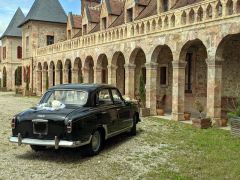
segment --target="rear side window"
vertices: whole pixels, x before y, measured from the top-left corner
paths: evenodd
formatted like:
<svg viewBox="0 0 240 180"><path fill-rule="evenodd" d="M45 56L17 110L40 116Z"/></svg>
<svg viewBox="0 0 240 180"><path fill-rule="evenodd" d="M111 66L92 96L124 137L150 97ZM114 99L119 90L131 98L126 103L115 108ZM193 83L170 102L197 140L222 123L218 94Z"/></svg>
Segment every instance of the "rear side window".
<svg viewBox="0 0 240 180"><path fill-rule="evenodd" d="M109 89L104 89L100 91L99 90L97 101L97 105L109 105L113 104L113 103L110 93Z"/></svg>
<svg viewBox="0 0 240 180"><path fill-rule="evenodd" d="M121 95L118 90L114 89L112 89L112 94L114 103L123 103L123 100Z"/></svg>

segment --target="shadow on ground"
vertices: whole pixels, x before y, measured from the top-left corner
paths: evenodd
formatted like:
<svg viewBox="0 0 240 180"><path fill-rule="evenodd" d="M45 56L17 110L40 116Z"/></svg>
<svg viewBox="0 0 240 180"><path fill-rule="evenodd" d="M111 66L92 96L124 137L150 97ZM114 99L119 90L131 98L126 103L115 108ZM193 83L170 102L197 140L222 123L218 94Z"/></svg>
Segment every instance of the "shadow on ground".
<svg viewBox="0 0 240 180"><path fill-rule="evenodd" d="M83 147L75 148L61 148L57 150L53 149L48 149L44 151L40 152L36 152L32 151L29 146L29 151L27 151L23 154L19 155L16 155L16 158L20 159L44 161L53 161L59 163L73 163L77 162L82 163L92 158L85 155L85 151ZM105 144L104 148L100 153L98 156L105 156L105 154L112 151L122 145L122 144L127 142L136 137L140 136L140 135L145 132L141 129L139 129L136 136L134 137L128 135L130 134L126 133L122 134L112 138L106 141Z"/></svg>

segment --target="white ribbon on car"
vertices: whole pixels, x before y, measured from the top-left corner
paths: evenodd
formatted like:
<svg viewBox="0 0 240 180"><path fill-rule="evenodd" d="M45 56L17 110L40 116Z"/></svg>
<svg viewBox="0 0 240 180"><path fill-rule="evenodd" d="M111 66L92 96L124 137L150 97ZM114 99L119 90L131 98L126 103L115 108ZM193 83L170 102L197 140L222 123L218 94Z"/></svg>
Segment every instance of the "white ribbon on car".
<svg viewBox="0 0 240 180"><path fill-rule="evenodd" d="M48 103L43 103L37 106L37 109L40 110L44 110L53 111L63 109L66 107L65 104L61 103L60 101L54 100L54 102L53 100L51 104L52 104L50 107Z"/></svg>

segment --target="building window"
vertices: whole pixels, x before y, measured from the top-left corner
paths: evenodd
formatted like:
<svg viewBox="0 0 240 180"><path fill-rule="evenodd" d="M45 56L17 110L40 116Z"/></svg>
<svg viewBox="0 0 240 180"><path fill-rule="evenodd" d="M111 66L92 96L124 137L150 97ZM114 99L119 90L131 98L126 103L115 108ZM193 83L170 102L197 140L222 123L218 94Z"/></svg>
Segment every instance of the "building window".
<svg viewBox="0 0 240 180"><path fill-rule="evenodd" d="M166 10L167 12L169 8L169 4L168 0L163 0L163 7L164 13Z"/></svg>
<svg viewBox="0 0 240 180"><path fill-rule="evenodd" d="M84 25L83 26L83 35L87 34L87 24L86 24Z"/></svg>
<svg viewBox="0 0 240 180"><path fill-rule="evenodd" d="M102 19L102 27L103 29L107 29L107 18L105 17L103 18Z"/></svg>
<svg viewBox="0 0 240 180"><path fill-rule="evenodd" d="M163 66L161 67L160 68L160 85L163 86L167 86L168 82L167 84L167 72L168 74L167 70L167 66Z"/></svg>
<svg viewBox="0 0 240 180"><path fill-rule="evenodd" d="M6 47L3 47L3 59L6 59Z"/></svg>
<svg viewBox="0 0 240 180"><path fill-rule="evenodd" d="M19 46L17 48L17 58L20 59L22 58L22 48L23 47Z"/></svg>
<svg viewBox="0 0 240 180"><path fill-rule="evenodd" d="M54 44L54 36L52 36L48 35L47 38L47 45L51 45Z"/></svg>
<svg viewBox="0 0 240 180"><path fill-rule="evenodd" d="M133 9L131 8L127 10L127 22L132 22L133 20Z"/></svg>
<svg viewBox="0 0 240 180"><path fill-rule="evenodd" d="M187 63L185 75L186 75L185 78L186 76L185 91L187 93L192 93L192 58L193 54L191 53L187 53L186 58Z"/></svg>
<svg viewBox="0 0 240 180"><path fill-rule="evenodd" d="M27 36L26 39L26 52L29 52L29 36Z"/></svg>

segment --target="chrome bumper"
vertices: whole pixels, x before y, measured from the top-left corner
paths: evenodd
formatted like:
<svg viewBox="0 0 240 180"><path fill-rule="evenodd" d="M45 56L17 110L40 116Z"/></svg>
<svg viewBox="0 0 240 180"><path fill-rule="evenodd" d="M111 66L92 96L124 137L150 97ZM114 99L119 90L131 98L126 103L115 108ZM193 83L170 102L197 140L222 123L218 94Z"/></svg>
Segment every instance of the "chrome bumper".
<svg viewBox="0 0 240 180"><path fill-rule="evenodd" d="M45 140L35 139L25 138L21 138L21 135L18 135L18 137L10 137L9 141L13 143L18 143L19 146L23 144L30 145L46 146L51 147L55 147L55 149L58 149L60 147L64 147L73 148L83 146L89 144L91 140L91 138L90 136L90 140L86 141L87 142L76 141L72 141L60 140L56 137L55 136L55 140Z"/></svg>

